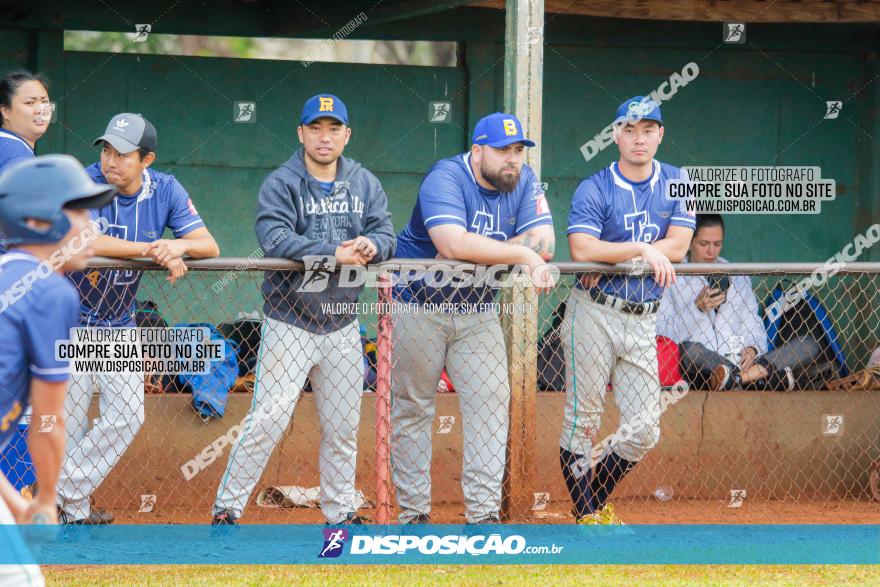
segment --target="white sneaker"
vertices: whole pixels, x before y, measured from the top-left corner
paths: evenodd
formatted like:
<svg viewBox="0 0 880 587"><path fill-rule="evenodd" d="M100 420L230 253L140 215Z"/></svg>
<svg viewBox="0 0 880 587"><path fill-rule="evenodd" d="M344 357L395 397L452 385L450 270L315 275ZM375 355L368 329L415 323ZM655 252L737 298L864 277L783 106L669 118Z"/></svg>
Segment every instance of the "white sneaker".
<svg viewBox="0 0 880 587"><path fill-rule="evenodd" d="M794 390L796 382L791 368L785 366L784 371L786 379L786 391L790 391Z"/></svg>

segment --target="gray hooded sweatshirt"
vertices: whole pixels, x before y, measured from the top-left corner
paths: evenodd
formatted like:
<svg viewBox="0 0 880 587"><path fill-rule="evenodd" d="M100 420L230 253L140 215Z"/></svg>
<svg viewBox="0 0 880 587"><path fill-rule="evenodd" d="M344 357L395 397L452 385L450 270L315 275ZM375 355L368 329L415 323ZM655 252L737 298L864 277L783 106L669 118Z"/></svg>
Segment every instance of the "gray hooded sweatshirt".
<svg viewBox="0 0 880 587"><path fill-rule="evenodd" d="M260 188L255 229L258 240L266 256L302 261L305 256L327 256L333 264L338 243L361 236L367 237L376 245L377 253L371 262L379 262L392 258L396 247L396 239L390 213L387 208L387 197L378 179L354 160L340 156L337 162L337 177L330 195L325 195L317 181L307 173L301 147L290 159L266 178ZM339 273L333 274L321 281L323 291L297 291L304 283L304 274L296 271L267 271L263 282L264 312L267 316L317 334L324 334L338 330L349 324L357 317L353 314L333 314L322 311L322 303L355 302L363 287L339 287Z"/></svg>

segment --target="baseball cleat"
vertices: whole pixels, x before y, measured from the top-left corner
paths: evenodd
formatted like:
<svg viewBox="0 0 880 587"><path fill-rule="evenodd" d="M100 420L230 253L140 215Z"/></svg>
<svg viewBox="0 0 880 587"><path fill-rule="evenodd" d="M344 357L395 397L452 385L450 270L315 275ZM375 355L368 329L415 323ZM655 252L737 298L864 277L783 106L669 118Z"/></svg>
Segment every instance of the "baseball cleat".
<svg viewBox="0 0 880 587"><path fill-rule="evenodd" d="M430 516L427 514L419 514L414 517L408 520L404 525L418 525L429 524L431 523Z"/></svg>
<svg viewBox="0 0 880 587"><path fill-rule="evenodd" d="M592 513L576 518L576 524L581 525L603 525L604 523L598 513Z"/></svg>
<svg viewBox="0 0 880 587"><path fill-rule="evenodd" d="M613 505L609 503L604 506L599 512L599 516L603 525L608 525L621 526L626 524L617 516Z"/></svg>
<svg viewBox="0 0 880 587"><path fill-rule="evenodd" d="M75 519L59 507L58 510L58 519L60 523L70 525L107 525L113 523L115 518L113 514L106 510L98 508L91 508L89 515L84 518Z"/></svg>
<svg viewBox="0 0 880 587"><path fill-rule="evenodd" d="M720 365L713 369L709 382L711 390L716 391L728 390L732 389L734 378L733 380L731 369L726 365Z"/></svg>
<svg viewBox="0 0 880 587"><path fill-rule="evenodd" d="M468 522L467 525L484 524L500 524L500 519L497 515L493 514L482 518L474 522Z"/></svg>
<svg viewBox="0 0 880 587"><path fill-rule="evenodd" d="M625 525L616 514L612 505L608 504L598 512L584 515L580 517L576 518L576 524L581 525L604 525L621 526Z"/></svg>
<svg viewBox="0 0 880 587"><path fill-rule="evenodd" d="M328 522L324 525L326 526L356 525L362 525L366 524L370 522L370 520L366 518L361 516L354 512L349 512L346 516L342 521L332 524Z"/></svg>
<svg viewBox="0 0 880 587"><path fill-rule="evenodd" d="M214 514L211 525L214 526L237 525L238 519L233 510L229 509L226 509Z"/></svg>

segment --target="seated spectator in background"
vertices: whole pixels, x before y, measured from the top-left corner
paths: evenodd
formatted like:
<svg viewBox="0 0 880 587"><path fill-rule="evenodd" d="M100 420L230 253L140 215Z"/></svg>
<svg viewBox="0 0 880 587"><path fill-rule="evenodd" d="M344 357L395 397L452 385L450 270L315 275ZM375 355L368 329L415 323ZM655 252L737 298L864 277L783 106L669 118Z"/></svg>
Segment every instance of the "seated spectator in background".
<svg viewBox="0 0 880 587"><path fill-rule="evenodd" d="M821 352L820 345L811 337L798 337L767 353L767 336L758 312L758 304L748 275L730 276L715 275L681 275L662 297L658 316L657 333L670 338L679 344L683 376L692 386L716 390L727 390L746 387L760 389L792 390L795 385L795 371L807 367L817 359ZM724 223L720 215L705 214L698 216L695 230L685 262L700 263L728 263L720 255L724 238Z"/></svg>
<svg viewBox="0 0 880 587"><path fill-rule="evenodd" d="M46 132L51 119L53 108L48 95L48 84L42 76L24 71L6 74L0 81L0 171L11 165L34 157L35 144Z"/></svg>
<svg viewBox="0 0 880 587"><path fill-rule="evenodd" d="M36 142L45 134L52 116L53 107L49 100L47 82L43 77L24 71L8 73L0 79L0 172L14 164L34 157ZM0 254L6 253L6 249L0 244Z"/></svg>

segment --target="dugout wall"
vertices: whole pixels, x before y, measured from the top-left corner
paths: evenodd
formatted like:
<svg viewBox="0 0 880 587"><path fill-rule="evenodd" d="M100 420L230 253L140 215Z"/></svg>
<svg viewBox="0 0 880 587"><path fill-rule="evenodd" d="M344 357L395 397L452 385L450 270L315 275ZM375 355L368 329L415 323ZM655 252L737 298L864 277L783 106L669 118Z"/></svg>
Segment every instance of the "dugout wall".
<svg viewBox="0 0 880 587"><path fill-rule="evenodd" d="M130 30L126 22L97 10L74 14L60 6L61 21L15 21L13 12L0 15L0 70L27 66L51 77L51 98L58 103L58 120L39 144L39 153L67 151L89 164L97 156L90 144L112 114L126 109L142 112L157 125L161 138L156 168L174 173L184 182L226 256L248 256L256 247L251 221L260 184L264 176L287 158L295 145L295 123L303 99L319 91L335 91L349 103L355 135L345 153L367 164L382 181L389 196L396 228L407 222L421 177L433 161L465 150L475 120L503 105L503 14L492 9L460 8L388 22L373 16L351 37L459 40L459 65L455 68L312 63L192 57L64 52L61 29ZM679 165L821 165L823 174L837 180L838 199L816 216L731 216L726 255L739 261L824 260L880 217L880 129L879 38L877 24L749 24L746 45L723 45L721 23L622 20L547 13L544 71L543 172L560 242L564 240L565 221L572 191L578 182L610 162L617 152L613 145L587 162L579 148L607 126L619 101L649 91L693 61L700 74L663 105L667 134L657 158ZM211 14L197 16L185 1L155 25L154 32L306 36L322 37L318 26L309 35L303 22L287 28L247 19L222 2ZM257 116L254 124L233 124L233 101L257 100ZM451 123L431 123L428 118L431 101L451 101ZM839 119L823 120L826 99L844 101ZM138 15L140 7L124 4L118 8L133 22L150 22L152 14ZM557 260L568 260L568 247L560 246ZM880 251L871 251L862 260L880 260Z"/></svg>
<svg viewBox="0 0 880 587"><path fill-rule="evenodd" d="M320 91L337 92L350 106L354 134L346 154L364 163L379 177L388 194L395 227L400 231L408 220L422 176L434 161L466 150L475 121L485 114L503 108L504 16L497 10L463 7L384 23L373 13L351 38L401 38L460 41L457 67L429 67L291 62L259 60L63 51L63 27L128 31L127 23L97 10L74 14L59 5L60 21L15 21L13 12L0 13L0 70L26 66L50 76L50 98L58 103L58 119L38 145L38 153L67 152L89 165L98 155L91 143L113 114L126 110L140 112L156 124L161 139L156 168L174 174L183 182L226 256L248 257L258 251L252 224L262 178L288 158L297 144L294 128L303 100ZM823 207L821 215L729 216L724 256L740 262L824 261L880 218L880 58L880 24L749 24L745 45L723 44L721 23L638 21L547 13L545 19L542 174L556 223L558 262L570 259L565 234L570 198L578 182L608 164L618 154L613 144L587 162L580 149L609 123L617 104L628 96L649 92L693 62L700 73L663 105L667 133L657 158L678 165L816 165L837 182L837 200ZM275 30L226 4L197 18L190 3L183 1L158 22L153 32L311 36L326 34L298 20ZM235 101L257 101L256 121L247 125L232 122ZM430 101L451 102L451 123L432 123L429 119ZM124 4L118 9L133 22L150 22L156 16ZM844 102L839 118L824 120L826 99ZM177 295L164 296L144 286L141 297L191 304ZM857 306L876 307L873 296L854 292ZM240 307L258 310L262 304L256 291ZM880 260L880 249L867 249L860 260ZM374 301L375 292L368 289L366 301Z"/></svg>
<svg viewBox="0 0 880 587"><path fill-rule="evenodd" d="M39 153L70 152L88 164L97 156L90 143L114 112L139 110L156 123L162 138L157 169L174 173L184 182L226 256L249 256L256 248L252 223L257 191L264 176L287 158L295 146L294 129L303 98L319 91L336 91L350 104L355 133L347 154L367 164L384 183L398 230L407 221L419 182L431 162L465 149L475 120L503 104L504 44L503 14L489 9L459 8L389 21L374 15L353 37L457 40L460 44L459 65L449 68L314 63L305 69L299 62L64 52L62 29L129 30L131 22L156 22L156 7L119 3L122 20L97 2L73 9L47 1L38 15L20 19L14 9L0 13L0 69L26 66L50 76L59 119L39 145ZM880 93L877 24L750 24L746 45L723 45L720 23L637 21L547 14L544 69L543 172L560 242L558 260L569 258L563 235L570 197L577 182L607 164L616 155L613 145L587 163L579 148L603 129L617 104L630 95L647 93L692 61L701 73L663 106L668 134L658 158L678 165L818 165L837 182L838 200L814 217L731 217L725 255L739 261L824 260L880 217L876 195L880 189ZM780 463L765 458L782 438L799 442L800 435L768 427L766 403L773 402L795 413L791 432L802 433L799 417L815 426L815 416L847 409L861 418L876 412L874 396L855 396L856 403L835 403L844 397L760 396L760 404L743 401L733 426L723 397L693 396L681 428L693 432L696 415L720 451L738 434L753 435L727 469L706 444L702 462L692 445L667 444L655 459L689 456L716 472L708 477L727 481L724 471L745 471L758 477ZM218 2L210 13L200 12L200 3L182 2L163 13L153 32L328 37L327 28L296 19L277 4L281 14L272 23L250 19L242 2ZM165 289L160 279L147 280L141 292L168 305L171 316L235 318L230 312L260 308L255 282L235 288L237 298L220 301L208 294L211 281L193 271L185 288ZM863 499L864 465L871 456L847 436L847 446L827 448L819 475L838 484L822 486L836 497ZM877 332L875 288L852 287L831 310L849 313L849 323L864 319L864 333ZM257 101L257 119L252 125L233 122L234 101ZM438 125L428 121L430 101L451 101L452 122ZM808 495L815 478L804 479L795 468L781 494ZM846 343L860 345L858 353L847 350L860 366L876 340L856 333ZM542 396L541 418L556 423L559 396ZM150 402L192 419L178 398L150 398ZM838 119L824 119L826 99L844 102ZM635 477L643 500L661 479ZM130 497L151 488L119 477ZM815 446L806 443L787 451L807 461ZM141 471L157 471L141 453L132 453ZM333 11L348 18L361 9L349 4ZM762 496L775 497L778 487L760 486ZM556 303L542 303L540 325ZM190 448L201 448L203 438L189 438ZM873 434L869 420L853 423ZM868 251L861 260L878 259L878 251ZM309 411L301 409L296 419L308 421ZM855 464L840 472L838 460ZM731 485L716 484L712 491L726 491ZM447 451L449 462L458 461L455 450ZM680 496L702 496L698 490Z"/></svg>

